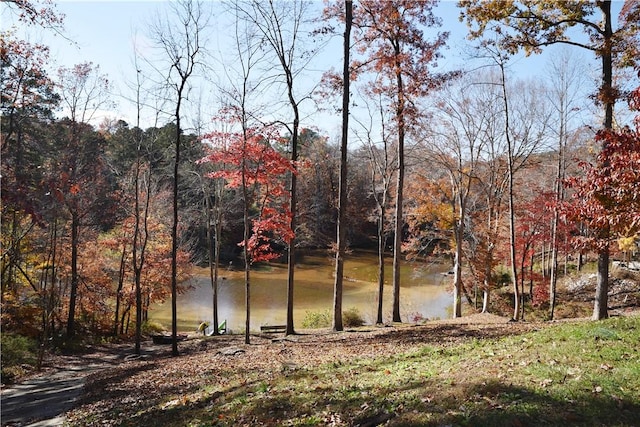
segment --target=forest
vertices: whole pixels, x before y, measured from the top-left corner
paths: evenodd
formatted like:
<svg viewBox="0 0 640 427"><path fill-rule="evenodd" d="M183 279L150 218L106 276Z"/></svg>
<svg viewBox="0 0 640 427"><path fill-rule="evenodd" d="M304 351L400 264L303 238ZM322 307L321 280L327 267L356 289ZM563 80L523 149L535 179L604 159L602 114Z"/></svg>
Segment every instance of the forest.
<svg viewBox="0 0 640 427"><path fill-rule="evenodd" d="M2 352L9 341L35 343L40 358L52 348L71 348L89 340L131 340L139 354L151 306L161 302L172 303L172 353L178 356L177 295L186 291L194 266L209 268L215 299L221 269L231 264L244 271L246 306L245 344L251 340L251 269L267 262L287 265L287 336L297 333L293 318L296 260L311 250L324 250L336 260L331 329L343 331L342 291L344 258L353 251L376 251L378 258L377 323L400 322L401 284L412 279L400 275L401 261L438 259L450 266L452 316L491 311L521 321L528 311L547 321L556 318L558 284L567 276L586 269L597 276L592 319L606 319L612 265L640 266L637 256L640 242L640 62L640 2L458 1L459 20L466 24L470 68L441 68L449 35L433 0L282 1L169 2L145 29L147 49L131 48L137 73L127 76L127 119L118 118L112 79L95 63L82 61L53 68L49 47L26 36L30 30L65 38L65 19L51 0L15 0L3 2L3 17L11 16L15 26L3 26L1 36L2 255ZM567 46L552 57L537 78L521 78L512 72L511 61L518 54L527 59L557 45ZM226 17L228 42L222 59L215 56L209 38L213 14ZM312 83L306 72L319 65L322 54L339 58ZM392 295L383 294L386 260L390 260ZM340 124L339 136L322 127L327 115ZM214 62L226 69L224 75L209 79ZM382 298L393 300L393 313L382 312ZM213 324L219 320L213 300Z"/></svg>

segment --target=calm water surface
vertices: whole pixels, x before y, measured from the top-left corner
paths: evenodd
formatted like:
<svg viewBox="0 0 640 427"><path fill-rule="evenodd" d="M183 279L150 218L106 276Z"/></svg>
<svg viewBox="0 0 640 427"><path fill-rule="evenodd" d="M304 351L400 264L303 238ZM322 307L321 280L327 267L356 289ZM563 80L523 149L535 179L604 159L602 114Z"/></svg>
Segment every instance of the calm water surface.
<svg viewBox="0 0 640 427"><path fill-rule="evenodd" d="M445 318L451 314L452 297L449 291L451 277L445 274L450 268L446 264L420 262L403 264L401 275L401 314L403 322L411 322L417 314L425 318ZM319 252L312 255L305 255L296 267L294 297L294 321L296 328L300 328L307 311L332 311L333 301L333 284L334 258L326 253ZM286 324L286 264L275 264L251 273L251 330L258 330L261 325ZM377 256L371 253L349 255L345 262L345 277L343 295L343 309L357 308L367 323L374 323L377 309ZM208 268L196 269L191 281L192 289L177 298L178 328L182 331L194 331L203 320L212 321L212 290ZM219 321L227 320L228 327L235 332L243 331L245 323L245 292L243 271L231 271L223 268L220 273L221 278L218 289L218 305ZM170 301L151 308L150 318L169 328L171 321ZM384 290L383 303L385 322L391 319L392 287L388 285ZM386 283L391 284L391 265L386 267Z"/></svg>

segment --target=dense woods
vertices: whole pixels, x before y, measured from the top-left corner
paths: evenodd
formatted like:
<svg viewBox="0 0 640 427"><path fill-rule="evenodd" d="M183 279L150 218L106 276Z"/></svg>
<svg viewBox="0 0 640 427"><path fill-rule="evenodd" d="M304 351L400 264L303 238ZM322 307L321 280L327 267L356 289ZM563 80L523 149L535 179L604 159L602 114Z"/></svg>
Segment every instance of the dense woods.
<svg viewBox="0 0 640 427"><path fill-rule="evenodd" d="M9 1L2 4L17 26L1 33L2 135L2 216L1 293L3 334L29 337L45 347L71 345L76 337L135 337L137 352L152 303L173 301L173 339L176 343L176 295L188 288L192 265L211 267L214 323L219 265L243 266L246 280L246 343L250 332L250 267L266 261L289 264L287 308L294 304L296 252L321 249L341 258L346 250L377 250L380 260L377 322L400 321L401 282L399 263L405 259L439 259L451 265L452 316L463 316L463 307L484 312L499 310L520 321L530 309L554 318L557 279L595 260L599 277L593 319L607 318L607 291L610 261L634 261L640 240L640 163L639 2L626 1L614 17L610 2L495 2L459 1L460 18L469 24L472 67L451 70L437 67L446 54L447 26L437 15L437 1L348 1L345 32L345 2L205 2L180 0L146 29L155 49L136 53L137 75L129 76L134 116L122 119L111 88L112 78L91 62L53 65L47 45L28 42L28 31L64 35L64 20L52 1ZM534 81L511 73L511 58L521 50L533 56L553 44L567 44L562 54L554 56ZM212 15L222 15L228 24L226 52L217 58L211 41ZM346 124L340 140L322 125L328 111ZM385 257L393 258L393 295L383 295ZM596 81L586 79L588 62L573 52L583 49L599 62ZM327 52L336 40L345 47L346 59ZM393 313L382 313L382 297L394 299ZM324 76L311 82L309 71L325 65ZM493 302L497 291L509 294L509 304ZM336 310L334 328L342 329L341 309ZM293 315L287 316L287 333L294 334ZM223 77L209 70L222 61ZM142 111L155 120L141 121Z"/></svg>

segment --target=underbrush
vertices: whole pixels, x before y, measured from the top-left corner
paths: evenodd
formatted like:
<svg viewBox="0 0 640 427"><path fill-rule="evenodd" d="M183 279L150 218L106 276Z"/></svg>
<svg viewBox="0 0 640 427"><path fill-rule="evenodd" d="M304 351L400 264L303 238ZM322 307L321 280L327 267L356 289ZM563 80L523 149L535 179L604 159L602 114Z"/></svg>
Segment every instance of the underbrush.
<svg viewBox="0 0 640 427"><path fill-rule="evenodd" d="M332 313L328 310L323 311L307 311L302 322L302 327L306 329L315 329L332 327ZM358 309L353 307L343 311L343 326L348 327L359 327L365 324L364 320Z"/></svg>
<svg viewBox="0 0 640 427"><path fill-rule="evenodd" d="M365 324L364 320L358 309L354 307L352 307L343 312L343 325L346 327L359 327Z"/></svg>
<svg viewBox="0 0 640 427"><path fill-rule="evenodd" d="M554 311L554 320L591 317L593 310L597 277L592 264L588 264L581 271L559 278L557 286L556 305ZM614 267L610 270L608 306L610 311L630 309L640 306L640 272L627 269ZM536 282L534 286L534 302L528 294L528 285L525 292L524 311L524 321L545 321L550 320L550 308L547 282ZM514 298L513 289L509 284L498 288L492 291L489 312L508 318L513 316ZM537 291L544 294L544 298L537 298ZM476 308L481 305L481 301L476 301Z"/></svg>
<svg viewBox="0 0 640 427"><path fill-rule="evenodd" d="M1 363L1 380L3 384L8 384L14 381L36 366L37 362L37 344L36 340L25 336L3 333L1 337L1 348L2 352Z"/></svg>
<svg viewBox="0 0 640 427"><path fill-rule="evenodd" d="M154 334L158 334L163 332L167 330L166 329L163 325L158 322L152 321L145 321L141 326L141 331L143 335L145 335L149 336Z"/></svg>
<svg viewBox="0 0 640 427"><path fill-rule="evenodd" d="M302 327L306 329L311 329L326 328L331 326L332 319L331 314L329 310L323 311L307 311L304 318L302 322Z"/></svg>

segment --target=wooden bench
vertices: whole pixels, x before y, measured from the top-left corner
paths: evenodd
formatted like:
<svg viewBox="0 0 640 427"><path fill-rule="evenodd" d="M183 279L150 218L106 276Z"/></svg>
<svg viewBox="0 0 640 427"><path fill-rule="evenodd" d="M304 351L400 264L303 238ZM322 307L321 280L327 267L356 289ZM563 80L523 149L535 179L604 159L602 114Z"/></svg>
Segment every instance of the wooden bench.
<svg viewBox="0 0 640 427"><path fill-rule="evenodd" d="M277 333L279 332L284 333L286 330L286 325L264 325L260 327L262 333L265 333L270 332Z"/></svg>

